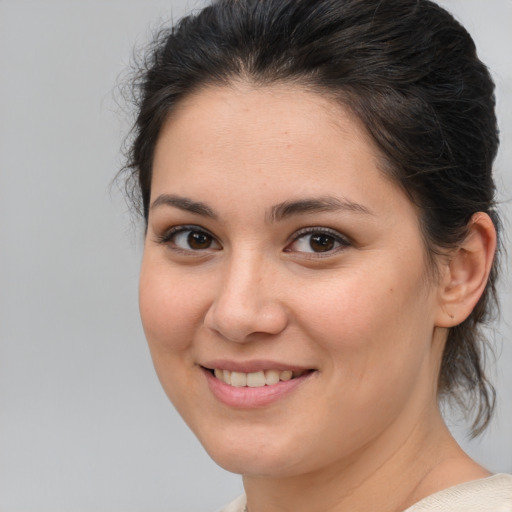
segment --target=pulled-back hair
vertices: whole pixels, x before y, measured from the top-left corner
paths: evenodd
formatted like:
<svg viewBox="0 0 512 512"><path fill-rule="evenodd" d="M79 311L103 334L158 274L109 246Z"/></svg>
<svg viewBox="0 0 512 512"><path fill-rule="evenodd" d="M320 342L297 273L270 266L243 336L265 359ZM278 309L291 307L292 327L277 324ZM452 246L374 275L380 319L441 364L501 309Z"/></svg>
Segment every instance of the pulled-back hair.
<svg viewBox="0 0 512 512"><path fill-rule="evenodd" d="M158 35L146 56L145 65L135 82L138 116L135 124L126 169L133 185L131 196L147 223L154 150L163 123L183 97L209 85L227 85L240 81L263 86L279 83L290 83L329 97L346 107L361 120L381 152L381 167L409 196L419 209L421 224L431 268L435 271L435 255L457 247L466 237L468 223L475 212L486 212L498 229L499 221L494 205L495 188L491 170L498 144L493 82L487 69L478 58L470 34L449 14L430 0L219 0ZM482 360L485 341L481 328L497 309L496 290L497 264L495 260L485 291L471 314L464 322L450 329L443 356L438 385L439 397L452 397L473 416L473 435L478 434L489 422L494 405L494 390L485 377Z"/></svg>

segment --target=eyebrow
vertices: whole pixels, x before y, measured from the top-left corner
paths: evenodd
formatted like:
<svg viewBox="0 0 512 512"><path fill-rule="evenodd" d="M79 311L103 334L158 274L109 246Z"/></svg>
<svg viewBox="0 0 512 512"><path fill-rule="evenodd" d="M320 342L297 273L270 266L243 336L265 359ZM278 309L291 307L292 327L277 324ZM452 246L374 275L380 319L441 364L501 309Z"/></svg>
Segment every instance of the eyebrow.
<svg viewBox="0 0 512 512"><path fill-rule="evenodd" d="M330 196L325 196L316 198L308 198L292 201L286 201L278 204L271 207L266 217L269 222L278 222L296 215L300 215L312 213L338 211L346 211L370 215L374 215L367 207L344 198L342 199ZM163 205L173 207L188 212L215 219L219 218L212 209L205 203L198 201L194 201L188 198L172 194L162 194L155 199L152 203L150 209L154 209Z"/></svg>
<svg viewBox="0 0 512 512"><path fill-rule="evenodd" d="M202 202L192 200L188 198L170 194L162 194L155 199L151 205L150 210L154 209L163 205L169 206L188 212L194 213L203 216L216 219L218 217L209 206Z"/></svg>
<svg viewBox="0 0 512 512"><path fill-rule="evenodd" d="M315 198L306 198L295 201L286 201L272 207L269 213L269 219L274 222L283 220L292 216L297 215L322 212L339 211L346 211L370 215L374 215L367 207L344 198L342 199L330 196Z"/></svg>

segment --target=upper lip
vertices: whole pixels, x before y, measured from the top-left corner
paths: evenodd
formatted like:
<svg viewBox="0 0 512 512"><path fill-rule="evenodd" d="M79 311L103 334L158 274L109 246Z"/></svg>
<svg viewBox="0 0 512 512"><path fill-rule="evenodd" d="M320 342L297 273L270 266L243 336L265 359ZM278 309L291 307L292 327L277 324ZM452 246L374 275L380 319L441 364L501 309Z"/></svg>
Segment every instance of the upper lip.
<svg viewBox="0 0 512 512"><path fill-rule="evenodd" d="M258 360L236 361L225 359L214 359L200 364L205 368L211 370L217 369L226 370L233 372L250 373L268 370L273 370L282 371L286 370L295 371L300 371L311 370L311 367L296 365L269 360Z"/></svg>

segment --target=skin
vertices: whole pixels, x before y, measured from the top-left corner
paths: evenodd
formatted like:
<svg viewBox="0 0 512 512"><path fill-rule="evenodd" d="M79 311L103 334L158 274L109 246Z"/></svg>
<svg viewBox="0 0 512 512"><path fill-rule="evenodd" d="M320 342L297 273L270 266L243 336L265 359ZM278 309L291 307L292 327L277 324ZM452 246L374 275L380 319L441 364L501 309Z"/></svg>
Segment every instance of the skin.
<svg viewBox="0 0 512 512"><path fill-rule="evenodd" d="M150 210L140 281L140 311L156 370L167 395L214 460L228 470L243 474L250 512L325 510L332 511L402 510L425 496L454 484L489 475L461 451L442 422L437 403L436 385L447 329L466 318L483 290L493 254L493 228L485 213L474 217L467 245L439 262L439 279L434 282L428 268L417 210L402 191L379 168L379 155L360 123L343 108L315 94L288 85L259 88L236 83L231 87L208 87L183 100L164 125L155 152ZM264 359L314 370L310 377L285 396L265 407L235 408L219 402L208 387L202 365L216 359L243 362ZM294 211L272 219L271 211L283 203L330 197L344 207ZM321 253L311 238L320 230L328 230L326 241L334 247ZM200 235L203 245L190 246L190 231Z"/></svg>

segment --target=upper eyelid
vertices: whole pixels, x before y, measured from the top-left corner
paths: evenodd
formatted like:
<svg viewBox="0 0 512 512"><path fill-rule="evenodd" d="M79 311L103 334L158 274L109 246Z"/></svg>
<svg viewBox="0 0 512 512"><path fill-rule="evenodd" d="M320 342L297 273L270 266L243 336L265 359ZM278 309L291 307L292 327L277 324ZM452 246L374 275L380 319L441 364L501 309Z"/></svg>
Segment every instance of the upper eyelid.
<svg viewBox="0 0 512 512"><path fill-rule="evenodd" d="M202 226L194 224L177 224L165 229L163 233L173 233L185 231L201 231L210 234L211 236L215 236L207 229Z"/></svg>
<svg viewBox="0 0 512 512"><path fill-rule="evenodd" d="M325 234L330 235L342 242L347 243L352 243L351 238L341 233L335 229L323 226L311 226L309 227L301 228L293 233L289 238L289 242L292 242L303 236L317 233L321 233Z"/></svg>
<svg viewBox="0 0 512 512"><path fill-rule="evenodd" d="M163 243L170 240L172 236L180 233L188 231L192 231L203 232L212 237L216 242L220 244L218 237L214 235L211 231L199 225L187 224L182 225L176 225L164 230L161 234L156 234L156 238L157 242Z"/></svg>

